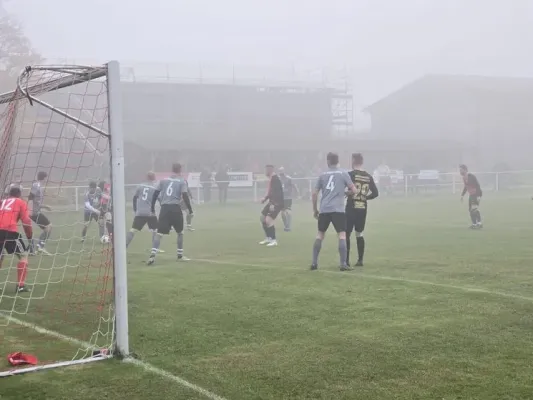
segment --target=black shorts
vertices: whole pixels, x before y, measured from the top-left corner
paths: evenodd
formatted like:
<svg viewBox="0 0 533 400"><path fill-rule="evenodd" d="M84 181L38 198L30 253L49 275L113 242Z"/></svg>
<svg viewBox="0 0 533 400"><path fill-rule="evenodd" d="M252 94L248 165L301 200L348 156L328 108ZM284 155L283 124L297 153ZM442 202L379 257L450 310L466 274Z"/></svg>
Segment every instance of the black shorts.
<svg viewBox="0 0 533 400"><path fill-rule="evenodd" d="M135 216L132 225L132 229L139 231L143 229L146 224L150 230L156 230L158 227L158 221L157 216L153 215L151 216Z"/></svg>
<svg viewBox="0 0 533 400"><path fill-rule="evenodd" d="M318 219L318 231L324 233L328 230L330 223L332 224L337 233L346 232L346 214L343 212L332 212L328 213L320 213Z"/></svg>
<svg viewBox="0 0 533 400"><path fill-rule="evenodd" d="M169 234L172 228L178 233L183 232L184 223L183 214L182 210L180 206L176 204L168 205L162 205L160 211L157 228L157 232L161 234Z"/></svg>
<svg viewBox="0 0 533 400"><path fill-rule="evenodd" d="M100 217L99 214L86 210L84 212L84 222L89 222L93 220L97 222Z"/></svg>
<svg viewBox="0 0 533 400"><path fill-rule="evenodd" d="M13 232L4 230L0 230L0 249L5 251L9 254L22 254L26 252L27 248L25 243L22 238L21 234L17 232Z"/></svg>
<svg viewBox="0 0 533 400"><path fill-rule="evenodd" d="M271 208L272 204L271 205L270 203L266 205L261 212L262 215L266 217L268 216L274 220L275 219L276 219L279 214L282 210L282 207L278 206L274 206L272 210Z"/></svg>
<svg viewBox="0 0 533 400"><path fill-rule="evenodd" d="M49 219L43 214L41 213L39 213L35 215L31 215L30 219L42 229L46 228L50 223Z"/></svg>
<svg viewBox="0 0 533 400"><path fill-rule="evenodd" d="M366 209L361 208L359 209L353 209L347 212L346 213L346 231L349 236L353 231L360 233L364 231L366 223L367 211Z"/></svg>
<svg viewBox="0 0 533 400"><path fill-rule="evenodd" d="M470 211L475 210L479 207L480 201L480 197L478 196L473 195L469 195L468 206L469 204L469 209Z"/></svg>
<svg viewBox="0 0 533 400"><path fill-rule="evenodd" d="M285 199L284 202L283 210L291 210L292 206L292 199Z"/></svg>

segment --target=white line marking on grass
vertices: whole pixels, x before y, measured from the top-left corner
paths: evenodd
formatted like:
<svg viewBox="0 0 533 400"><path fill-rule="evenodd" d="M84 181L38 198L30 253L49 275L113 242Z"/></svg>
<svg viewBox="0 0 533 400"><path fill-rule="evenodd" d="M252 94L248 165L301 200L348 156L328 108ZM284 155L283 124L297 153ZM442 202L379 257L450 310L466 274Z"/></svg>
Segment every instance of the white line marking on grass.
<svg viewBox="0 0 533 400"><path fill-rule="evenodd" d="M354 277L360 277L377 280L392 281L414 284L438 287L457 290L474 293L480 293L503 297L533 302L533 297L529 297L503 292L486 289L441 283L437 283L429 281L416 280L399 277L384 276L368 274L355 271L351 272L346 272L323 270L318 270L311 273L327 273L342 276L350 275ZM307 269L281 267L272 265L260 264L252 264L235 262L206 259L195 259L195 260L200 262L223 265L231 265L243 267L250 267L276 269L301 271L305 271Z"/></svg>
<svg viewBox="0 0 533 400"><path fill-rule="evenodd" d="M143 369L147 372L158 375L196 392L211 400L226 400L226 399L211 392L163 369L158 368L151 364L137 359L130 358L126 358L124 362L130 363ZM28 328L38 333L48 336L56 338L62 341L74 344L80 347L91 348L96 348L93 344L71 337L19 319L0 312L0 316L9 322Z"/></svg>
<svg viewBox="0 0 533 400"><path fill-rule="evenodd" d="M133 364L142 368L146 371L154 374L159 375L169 380L173 381L202 395L211 400L226 400L226 399L203 388L187 381L184 379L172 374L167 371L163 370L152 365L136 359L130 358L125 360L127 362Z"/></svg>

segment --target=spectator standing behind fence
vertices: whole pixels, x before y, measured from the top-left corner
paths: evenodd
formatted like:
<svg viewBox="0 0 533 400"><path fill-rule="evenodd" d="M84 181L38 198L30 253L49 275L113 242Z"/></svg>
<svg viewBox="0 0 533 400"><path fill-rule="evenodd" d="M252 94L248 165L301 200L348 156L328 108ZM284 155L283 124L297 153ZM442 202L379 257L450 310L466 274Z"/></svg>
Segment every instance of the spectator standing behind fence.
<svg viewBox="0 0 533 400"><path fill-rule="evenodd" d="M206 203L211 201L212 178L212 174L208 168L203 169L203 170L200 175L200 179L203 190L203 198Z"/></svg>
<svg viewBox="0 0 533 400"><path fill-rule="evenodd" d="M227 166L221 167L215 176L215 180L217 184L219 192L219 204L225 204L227 200L227 194L229 183L229 179L228 168Z"/></svg>

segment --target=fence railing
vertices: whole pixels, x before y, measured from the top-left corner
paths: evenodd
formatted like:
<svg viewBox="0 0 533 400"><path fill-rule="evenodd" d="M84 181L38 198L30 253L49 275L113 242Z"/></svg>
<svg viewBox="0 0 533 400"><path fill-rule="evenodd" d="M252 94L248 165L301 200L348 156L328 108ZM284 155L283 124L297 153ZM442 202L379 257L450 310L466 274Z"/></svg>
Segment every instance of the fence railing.
<svg viewBox="0 0 533 400"><path fill-rule="evenodd" d="M421 179L419 174L405 174L402 178L395 177L388 179L379 179L378 184L381 195L409 196L422 193L430 195L459 194L464 187L462 178L457 173L441 173L433 179ZM209 182L199 187L191 188L192 193L195 203L240 202L257 202L265 195L267 188L267 180L252 180L248 186L229 187L225 190L219 188L215 182ZM484 192L497 191L509 191L530 190L533 196L533 169L524 171L490 172L483 172L475 173ZM84 196L88 186L64 186L60 187L47 187L45 196L55 197L53 204L58 204L63 209L79 211L84 208ZM296 187L293 198L309 199L316 181L316 177L307 177L305 178L292 178L293 182ZM126 187L126 197L130 202L138 185L129 183Z"/></svg>

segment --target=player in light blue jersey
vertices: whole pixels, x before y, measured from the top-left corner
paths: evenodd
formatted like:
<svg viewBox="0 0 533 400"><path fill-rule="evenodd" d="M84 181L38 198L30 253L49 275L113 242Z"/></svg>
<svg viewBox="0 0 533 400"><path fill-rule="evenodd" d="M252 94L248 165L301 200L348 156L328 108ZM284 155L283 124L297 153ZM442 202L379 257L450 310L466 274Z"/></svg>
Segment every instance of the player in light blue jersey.
<svg viewBox="0 0 533 400"><path fill-rule="evenodd" d="M311 270L318 270L318 258L325 235L330 223L333 225L338 235L338 245L340 260L340 271L351 270L346 261L347 256L346 233L345 199L346 189L353 195L356 191L355 186L347 172L338 168L339 160L338 154L329 152L327 156L327 160L328 170L320 175L315 186L315 190L312 194L313 212L315 217L318 221L318 231L313 248L313 260L311 266ZM320 210L318 207L318 194L321 193L320 206Z"/></svg>
<svg viewBox="0 0 533 400"><path fill-rule="evenodd" d="M173 227L177 234L177 259L181 261L190 260L183 255L183 230L184 226L183 213L180 205L183 200L190 214L193 215L190 199L187 192L185 181L181 176L182 165L176 162L172 167L172 174L169 178L161 179L153 194L151 206L151 212L155 214L155 205L159 198L161 204L161 208L158 220L158 229L153 241L151 253L147 264L151 265L155 262L155 258L160 246L161 239L163 235L168 235Z"/></svg>
<svg viewBox="0 0 533 400"><path fill-rule="evenodd" d="M131 228L127 235L126 243L126 247L128 247L133 239L136 233L140 231L147 225L152 234L152 242L155 238L158 221L156 215L151 210L152 199L157 185L155 173L151 172L148 172L146 178L146 182L139 185L137 188L133 197L133 208L135 215Z"/></svg>

